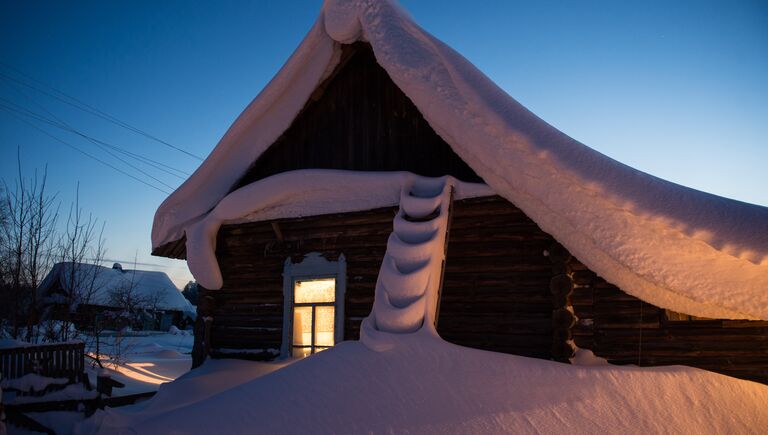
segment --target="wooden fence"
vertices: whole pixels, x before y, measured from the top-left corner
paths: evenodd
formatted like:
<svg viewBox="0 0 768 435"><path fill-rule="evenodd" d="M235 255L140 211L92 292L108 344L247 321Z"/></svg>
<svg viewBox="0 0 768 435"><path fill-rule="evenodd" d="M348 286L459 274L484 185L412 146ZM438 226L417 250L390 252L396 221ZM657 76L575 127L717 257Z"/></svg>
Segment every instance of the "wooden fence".
<svg viewBox="0 0 768 435"><path fill-rule="evenodd" d="M84 370L84 342L68 342L66 343L55 343L13 348L0 349L0 370L3 379L15 379L30 373L35 373L43 376L55 378L69 378L71 383L82 382Z"/></svg>

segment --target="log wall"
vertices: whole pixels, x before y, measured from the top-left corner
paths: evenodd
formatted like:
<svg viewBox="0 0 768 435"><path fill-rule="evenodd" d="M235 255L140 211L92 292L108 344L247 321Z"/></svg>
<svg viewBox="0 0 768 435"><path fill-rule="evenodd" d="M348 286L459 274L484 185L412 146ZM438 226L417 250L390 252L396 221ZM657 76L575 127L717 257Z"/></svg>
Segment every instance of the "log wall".
<svg viewBox="0 0 768 435"><path fill-rule="evenodd" d="M257 359L274 357L274 351L279 351L281 346L283 319L283 269L286 258L290 256L298 263L306 253L321 252L327 259L336 260L342 252L347 259L347 286L345 300L345 338L358 338L359 322L369 313L373 298L373 288L395 213L394 207L370 211L223 226L218 235L217 254L224 282L222 290L207 292L213 299L210 315L213 319L211 326L211 345L214 355L222 349L230 353L235 349L249 349ZM283 241L279 240L272 223L277 224ZM254 349L267 351L262 354L254 353Z"/></svg>
<svg viewBox="0 0 768 435"><path fill-rule="evenodd" d="M455 205L448 247L444 283L438 320L438 331L445 340L461 345L488 350L549 359L552 345L552 300L549 290L549 284L552 274L552 265L544 253L553 242L552 237L545 233L518 208L498 197L458 201Z"/></svg>
<svg viewBox="0 0 768 435"><path fill-rule="evenodd" d="M345 301L345 339L358 339L360 322L371 310L376 279L397 208L390 207L371 211L224 226L219 233L217 251L225 286L220 290L206 293L214 298L209 314L212 318L210 344L214 355L231 355L238 349L248 350L239 356L261 359L271 358L280 349L282 333L283 293L282 273L285 259L290 255L297 262L308 252L321 252L326 258L334 260L343 252L347 263L347 285ZM506 201L495 198L459 201L455 203L438 327L439 332L446 340L462 345L501 352L548 358L552 342L550 280L552 266L543 253L552 242L551 237L544 233L518 209ZM272 225L277 224L284 240L279 241Z"/></svg>
<svg viewBox="0 0 768 435"><path fill-rule="evenodd" d="M567 361L568 353L567 339L572 339L578 347L590 350L614 364L635 364L645 366L679 364L697 367L768 384L768 322L732 321L724 320L668 321L663 310L629 295L600 278L573 257L515 207L499 197L456 201L454 211L437 329L443 338L456 344L493 351ZM344 253L347 263L347 289L345 301L345 339L358 339L360 322L371 310L376 279L396 209L392 207L370 211L224 226L219 233L217 253L226 285L222 290L208 293L214 301L207 315L212 316L210 345L213 355L230 356L239 348L249 352L241 357L272 359L281 346L283 312L282 275L285 258L292 256L294 263L310 252L320 252L332 260ZM562 319L563 304L571 303L577 322L569 329L572 319ZM276 223L284 240L279 241L272 224Z"/></svg>
<svg viewBox="0 0 768 435"><path fill-rule="evenodd" d="M572 331L577 347L591 349L597 355L615 364L633 364L643 366L669 365L676 364L697 367L736 377L768 384L768 322L761 321L707 320L669 321L664 310L635 298L599 277L574 258L570 264L575 287L572 296L573 309L578 319Z"/></svg>

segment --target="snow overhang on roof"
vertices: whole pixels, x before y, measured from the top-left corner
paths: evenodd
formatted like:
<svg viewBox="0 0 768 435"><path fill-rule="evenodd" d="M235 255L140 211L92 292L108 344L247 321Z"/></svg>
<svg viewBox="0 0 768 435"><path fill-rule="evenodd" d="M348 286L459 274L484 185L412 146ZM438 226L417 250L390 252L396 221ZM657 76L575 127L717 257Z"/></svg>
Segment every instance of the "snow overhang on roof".
<svg viewBox="0 0 768 435"><path fill-rule="evenodd" d="M339 60L340 44L368 41L378 61L398 87L411 99L432 127L494 191L516 205L588 267L623 290L654 305L704 317L768 319L768 209L690 189L635 170L589 148L552 127L515 101L459 54L420 28L394 2L373 0L331 1L325 2L318 20L289 60L255 100L246 108L202 165L157 209L152 232L153 248L181 238L190 224L203 218L223 198L248 168L290 125L318 84L332 72Z"/></svg>

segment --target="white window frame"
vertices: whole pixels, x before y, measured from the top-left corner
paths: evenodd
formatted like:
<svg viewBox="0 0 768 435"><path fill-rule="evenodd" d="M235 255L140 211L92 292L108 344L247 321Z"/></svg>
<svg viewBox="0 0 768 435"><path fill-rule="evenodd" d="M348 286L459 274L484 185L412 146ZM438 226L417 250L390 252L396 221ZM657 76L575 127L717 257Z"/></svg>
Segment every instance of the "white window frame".
<svg viewBox="0 0 768 435"><path fill-rule="evenodd" d="M327 278L335 278L335 299L333 304L335 317L334 326L334 346L344 340L344 298L346 290L346 261L344 255L340 255L337 261L329 261L318 252L312 252L305 255L301 262L293 263L289 256L284 263L283 283L284 303L282 340L280 358L289 358L292 354L294 291L295 282L298 281Z"/></svg>

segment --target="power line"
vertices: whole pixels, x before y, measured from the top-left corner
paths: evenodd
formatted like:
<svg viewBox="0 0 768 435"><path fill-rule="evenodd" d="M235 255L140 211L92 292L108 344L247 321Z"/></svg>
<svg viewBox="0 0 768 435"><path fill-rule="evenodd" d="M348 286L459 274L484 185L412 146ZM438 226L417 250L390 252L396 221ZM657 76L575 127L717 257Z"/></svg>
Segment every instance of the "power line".
<svg viewBox="0 0 768 435"><path fill-rule="evenodd" d="M52 90L55 94L1 72L0 77L7 81L12 81L30 88L78 109L98 117L171 148L201 161L203 158L179 147L169 143L123 121L84 102L53 87L33 78L20 70L0 60L0 64L14 71L29 80Z"/></svg>
<svg viewBox="0 0 768 435"><path fill-rule="evenodd" d="M51 116L55 118L56 121L32 111L5 98L0 97L0 101L6 102L6 108L34 119L79 136L89 141L125 164L171 189L175 188L167 184L148 173L115 155L107 149L104 149L105 146L140 162L146 164L175 177L184 180L185 178L175 173L171 172L165 168L171 169L187 176L188 174L178 169L174 168L141 155L126 150L120 147L92 137L72 127L68 124L40 105L30 98L30 100ZM8 104L16 107L7 107Z"/></svg>
<svg viewBox="0 0 768 435"><path fill-rule="evenodd" d="M96 116L121 127L155 141L189 156L202 161L201 157L169 143L150 134L88 104L51 86L37 80L17 69L1 61L0 64L12 69L29 80L37 83L50 89L59 95L52 94L52 93L28 83L0 72L0 79L17 83L41 93L92 115Z"/></svg>
<svg viewBox="0 0 768 435"><path fill-rule="evenodd" d="M98 143L93 143L113 157L121 162L162 185L170 189L174 189L174 187L166 183L143 170L117 156L108 149ZM63 128L68 131L73 131L66 128L62 127L51 121L47 120L43 117L38 118L33 112L27 111L21 111L8 106L8 105L0 103L0 107L31 117L40 121L45 122L58 127Z"/></svg>
<svg viewBox="0 0 768 435"><path fill-rule="evenodd" d="M115 166L98 158L63 140L51 134L14 113L13 111L9 110L7 106L1 105L0 109L4 109L11 116L35 129L49 137L77 151L82 154L119 172L137 181L163 193L169 196L170 192L158 187L130 174Z"/></svg>
<svg viewBox="0 0 768 435"><path fill-rule="evenodd" d="M18 88L12 86L11 89L30 101L41 109L55 119L58 123L54 123L49 119L40 119L43 121L61 129L80 136L92 142L98 142L132 158L142 163L146 164L183 180L186 178L167 170L171 170L188 177L189 173L183 171L173 167L139 154L137 154L120 147L92 137L76 129L48 110L41 104ZM28 112L32 112L27 109L9 100L1 98L3 100ZM41 118L46 118L38 114L35 115Z"/></svg>
<svg viewBox="0 0 768 435"><path fill-rule="evenodd" d="M42 121L61 129L80 136L95 144L99 143L115 150L142 163L146 164L173 176L183 180L191 174L181 170L139 154L134 153L118 146L92 137L76 129L48 110L41 104L17 87L12 86L11 89L25 98L30 101L52 117L56 119L59 123L55 123L41 115L35 114ZM2 100L21 108L28 112L32 112L27 109L9 100L1 98ZM174 171L180 174L173 173L169 171ZM11 83L17 86L19 84Z"/></svg>
<svg viewBox="0 0 768 435"><path fill-rule="evenodd" d="M114 263L126 264L153 267L169 269L183 268L180 266L170 267L162 264L156 263L152 263L140 262L133 260L105 258L101 258L100 261L107 263L111 262ZM97 259L92 258L88 261L96 261Z"/></svg>
<svg viewBox="0 0 768 435"><path fill-rule="evenodd" d="M34 112L6 98L0 97L0 100L12 105L19 109L24 111L26 115L34 118L63 130L77 135L92 142L96 142L109 147L136 160L181 179L186 179L170 170L189 177L189 173L139 154L127 150L121 147L95 138L73 127L54 114L32 98L18 89L11 88L37 106L42 110L55 119L55 122L49 118Z"/></svg>

